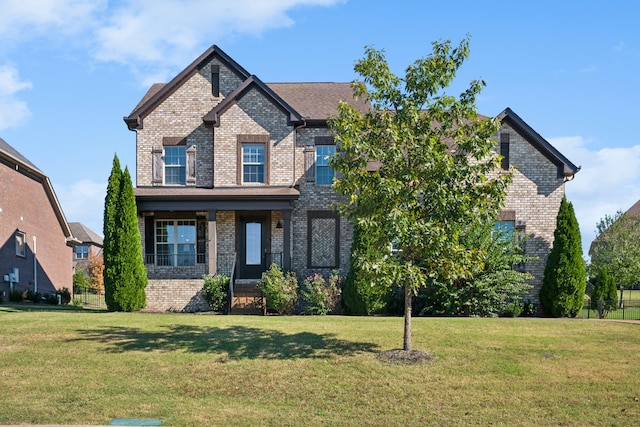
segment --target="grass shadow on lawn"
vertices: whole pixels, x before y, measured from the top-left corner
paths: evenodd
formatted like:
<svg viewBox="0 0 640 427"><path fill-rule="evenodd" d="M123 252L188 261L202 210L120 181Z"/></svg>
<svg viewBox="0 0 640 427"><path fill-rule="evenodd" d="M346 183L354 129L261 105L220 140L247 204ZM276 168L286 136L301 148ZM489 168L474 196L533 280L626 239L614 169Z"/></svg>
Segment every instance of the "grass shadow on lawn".
<svg viewBox="0 0 640 427"><path fill-rule="evenodd" d="M334 334L320 334L305 332L287 334L280 331L241 326L231 326L227 328L183 325L170 325L161 330L151 331L130 327L115 326L77 331L83 336L73 340L98 342L105 345L105 351L119 353L131 351L152 352L180 352L226 354L229 359L293 359L300 358L325 359L362 353L377 353L379 346L373 343L353 342L336 338Z"/></svg>

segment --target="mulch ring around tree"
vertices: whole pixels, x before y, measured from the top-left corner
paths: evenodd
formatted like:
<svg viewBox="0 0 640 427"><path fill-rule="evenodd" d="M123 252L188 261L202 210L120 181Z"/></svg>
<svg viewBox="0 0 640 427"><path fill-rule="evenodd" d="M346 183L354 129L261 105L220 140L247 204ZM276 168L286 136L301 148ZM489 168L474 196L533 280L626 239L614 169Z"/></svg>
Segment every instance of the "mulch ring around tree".
<svg viewBox="0 0 640 427"><path fill-rule="evenodd" d="M427 352L418 350L409 350L396 349L382 352L378 354L378 359L384 362L406 364L418 364L428 362L435 360L436 357Z"/></svg>

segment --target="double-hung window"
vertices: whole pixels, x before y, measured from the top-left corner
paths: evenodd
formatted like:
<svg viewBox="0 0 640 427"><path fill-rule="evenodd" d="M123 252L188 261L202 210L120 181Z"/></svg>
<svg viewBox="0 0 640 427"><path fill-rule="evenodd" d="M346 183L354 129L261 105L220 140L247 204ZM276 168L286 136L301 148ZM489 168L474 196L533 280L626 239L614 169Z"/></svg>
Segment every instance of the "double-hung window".
<svg viewBox="0 0 640 427"><path fill-rule="evenodd" d="M194 266L196 263L196 221L192 220L160 220L156 222L155 232L156 248L156 265L163 266Z"/></svg>
<svg viewBox="0 0 640 427"><path fill-rule="evenodd" d="M242 169L243 183L265 183L265 144L244 143L242 146Z"/></svg>
<svg viewBox="0 0 640 427"><path fill-rule="evenodd" d="M165 184L170 185L186 185L186 146L165 146L164 151L165 163L164 161L165 173Z"/></svg>
<svg viewBox="0 0 640 427"><path fill-rule="evenodd" d="M85 245L77 245L79 246L75 246L75 258L78 259L88 259L89 247Z"/></svg>
<svg viewBox="0 0 640 427"><path fill-rule="evenodd" d="M335 155L335 145L318 145L315 147L316 151L315 167L316 169L316 184L321 185L330 185L333 183L334 173L329 164L330 159Z"/></svg>

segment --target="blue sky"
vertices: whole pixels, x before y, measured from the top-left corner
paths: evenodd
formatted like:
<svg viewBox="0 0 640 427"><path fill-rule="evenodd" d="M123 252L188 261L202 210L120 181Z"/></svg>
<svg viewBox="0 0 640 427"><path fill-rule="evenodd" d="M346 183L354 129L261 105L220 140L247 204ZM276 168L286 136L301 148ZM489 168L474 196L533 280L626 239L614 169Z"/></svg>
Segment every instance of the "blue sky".
<svg viewBox="0 0 640 427"><path fill-rule="evenodd" d="M114 153L135 174L135 133L128 131L121 117L128 115L153 82L167 82L213 43L220 47L246 69L266 82L291 81L353 81L353 63L362 56L366 45L385 50L393 72L402 75L406 66L430 52L432 40L449 39L456 44L467 34L472 35L470 57L459 72L449 92L458 95L472 79L483 79L488 83L477 104L481 114L496 115L508 106L582 169L566 189L581 226L585 251L593 238L596 222L607 214L627 209L640 198L640 138L635 128L640 97L640 30L637 25L640 4L629 0L505 2L402 0L393 1L342 0L0 0L0 136L49 175L68 221L80 221L101 234L104 195Z"/></svg>

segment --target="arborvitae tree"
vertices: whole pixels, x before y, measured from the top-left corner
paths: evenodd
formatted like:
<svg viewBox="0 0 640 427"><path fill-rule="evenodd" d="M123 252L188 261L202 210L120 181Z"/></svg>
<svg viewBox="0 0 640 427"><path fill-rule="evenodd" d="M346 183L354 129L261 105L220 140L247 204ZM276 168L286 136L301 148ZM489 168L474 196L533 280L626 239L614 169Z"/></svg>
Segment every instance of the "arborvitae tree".
<svg viewBox="0 0 640 427"><path fill-rule="evenodd" d="M146 298L145 289L147 285L147 277L143 259L141 239L137 218L137 211L131 179L128 168L125 168L121 183L120 192L116 205L116 219L117 229L115 237L115 246L114 259L115 263L113 267L115 282L112 295L114 306L109 308L118 311L136 311L146 307Z"/></svg>
<svg viewBox="0 0 640 427"><path fill-rule="evenodd" d="M553 245L545 269L543 283L540 293L540 301L545 314L554 317L574 317L579 313L583 306L586 287L586 278L585 265L582 255L580 232L572 204L563 197L558 213Z"/></svg>
<svg viewBox="0 0 640 427"><path fill-rule="evenodd" d="M363 277L358 261L359 257L353 257L351 267L345 280L342 298L346 314L355 315L366 315L383 312L385 310L388 298L388 290L384 288L372 286L370 281ZM355 223L353 234L353 240L351 253L360 253L364 251L372 251L376 249L367 238L367 235L361 232L359 227Z"/></svg>
<svg viewBox="0 0 640 427"><path fill-rule="evenodd" d="M615 310L618 296L616 287L615 280L608 272L607 268L603 268L601 272L598 276L591 295L590 308L594 310L602 310L601 314L603 318L610 310Z"/></svg>
<svg viewBox="0 0 640 427"><path fill-rule="evenodd" d="M117 226L117 219L116 205L119 197L123 175L117 155L114 155L112 170L109 178L105 200L103 230L103 261L104 265L103 276L103 282L105 290L105 300L107 307L110 311L115 311L117 308L113 299L115 283L114 273Z"/></svg>

